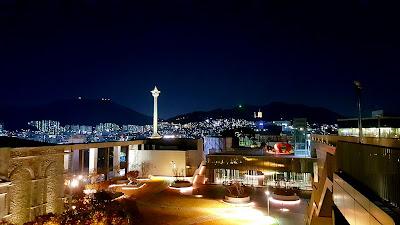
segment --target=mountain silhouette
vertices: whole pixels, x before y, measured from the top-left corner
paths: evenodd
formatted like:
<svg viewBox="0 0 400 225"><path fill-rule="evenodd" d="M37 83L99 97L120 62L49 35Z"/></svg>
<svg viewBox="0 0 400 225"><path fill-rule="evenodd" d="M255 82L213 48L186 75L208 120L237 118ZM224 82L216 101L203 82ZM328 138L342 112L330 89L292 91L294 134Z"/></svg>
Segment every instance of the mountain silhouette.
<svg viewBox="0 0 400 225"><path fill-rule="evenodd" d="M94 126L100 123L115 123L121 125L125 124L144 125L152 123L152 117L139 113L129 108L110 101L87 99L75 99L71 100L60 100L49 104L36 107L24 108L9 106L4 106L0 112L0 122L3 122L6 130L14 130L28 128L33 128L27 124L29 121L38 120L52 120L59 121L61 125L71 125L75 124L82 125L89 125Z"/></svg>
<svg viewBox="0 0 400 225"><path fill-rule="evenodd" d="M278 102L274 102L263 106L243 105L229 109L218 109L210 111L198 111L173 117L166 121L180 123L197 122L202 121L208 118L212 118L216 119L221 118L231 118L251 120L261 120L254 118L254 112L261 111L263 115L262 120L266 121L287 120L291 120L294 118L306 118L309 123L321 123L333 124L337 122L337 119L344 118L342 115L327 109L319 107L314 107L298 104L290 104Z"/></svg>

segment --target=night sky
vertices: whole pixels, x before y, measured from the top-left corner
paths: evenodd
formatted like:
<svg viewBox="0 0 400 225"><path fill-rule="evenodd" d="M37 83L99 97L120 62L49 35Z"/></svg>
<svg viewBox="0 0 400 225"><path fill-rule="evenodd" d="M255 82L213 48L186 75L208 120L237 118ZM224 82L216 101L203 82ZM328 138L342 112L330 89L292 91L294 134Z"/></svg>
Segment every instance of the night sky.
<svg viewBox="0 0 400 225"><path fill-rule="evenodd" d="M239 104L264 105L274 101L324 107L348 116L356 116L356 94L354 81L359 80L364 87L363 96L364 114L369 116L371 110L382 109L393 112L400 112L399 95L400 73L400 14L398 1L331 1L250 1L224 1L220 0L174 1L80 1L0 1L0 103L4 105L31 106L49 103L58 99L87 98L106 98L151 116L153 103L150 92L156 84L161 91L159 99L159 115L164 118L198 110L210 110L218 108L231 108Z"/></svg>

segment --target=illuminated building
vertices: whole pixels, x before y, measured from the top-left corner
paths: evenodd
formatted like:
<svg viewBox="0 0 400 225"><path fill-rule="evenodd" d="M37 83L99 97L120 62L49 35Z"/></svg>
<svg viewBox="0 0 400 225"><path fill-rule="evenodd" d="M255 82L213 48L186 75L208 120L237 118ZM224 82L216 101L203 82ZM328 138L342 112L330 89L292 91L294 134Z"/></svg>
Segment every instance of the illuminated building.
<svg viewBox="0 0 400 225"><path fill-rule="evenodd" d="M362 132L364 137L373 137L394 138L400 138L400 117L383 117L380 116L375 118L362 118ZM351 119L338 119L338 134L341 136L358 136L359 131L358 126L358 119L355 118Z"/></svg>
<svg viewBox="0 0 400 225"><path fill-rule="evenodd" d="M282 128L282 132L288 132L290 131L291 121L273 121L274 124L278 126L281 126Z"/></svg>
<svg viewBox="0 0 400 225"><path fill-rule="evenodd" d="M103 132L105 131L107 132L112 131L119 130L120 128L117 124L113 123L100 123L100 124L96 126L96 130L99 131Z"/></svg>
<svg viewBox="0 0 400 225"><path fill-rule="evenodd" d="M231 150L232 142L232 138L230 137L225 138L223 137L211 137L209 136L204 138L204 155L207 155L217 153L222 153Z"/></svg>
<svg viewBox="0 0 400 225"><path fill-rule="evenodd" d="M60 130L60 122L51 120L42 120L40 121L34 121L28 122L28 124L35 127L40 131L46 133L50 135L55 135L59 134Z"/></svg>
<svg viewBox="0 0 400 225"><path fill-rule="evenodd" d="M244 184L255 186L263 186L268 185L273 186L277 185L275 181L279 181L279 185L285 186L288 182L295 187L302 189L306 189L311 187L311 176L314 171L313 167L316 160L315 158L295 158L288 156L269 156L253 155L237 151L238 152L211 155L207 155L207 177L211 183L221 184L224 183L228 183L234 180L240 181Z"/></svg>
<svg viewBox="0 0 400 225"><path fill-rule="evenodd" d="M262 112L259 110L258 112L254 112L254 118L260 118L261 120L262 116Z"/></svg>
<svg viewBox="0 0 400 225"><path fill-rule="evenodd" d="M272 155L266 154L264 147L245 148L243 147L232 147L232 141L229 142L230 146L225 146L228 142L224 142L218 139L212 141L218 141L215 145L220 148L219 151L212 151L206 152L207 147L207 138L205 144L206 166L206 175L210 183L220 184L235 181L239 181L245 184L256 186L263 186L268 185L272 186L281 185L288 185L289 183L294 187L302 189L307 189L311 187L311 179L312 175L315 171L316 163L316 158L304 157L296 157L288 155ZM275 140L280 140L277 136ZM225 149L223 151L222 145Z"/></svg>

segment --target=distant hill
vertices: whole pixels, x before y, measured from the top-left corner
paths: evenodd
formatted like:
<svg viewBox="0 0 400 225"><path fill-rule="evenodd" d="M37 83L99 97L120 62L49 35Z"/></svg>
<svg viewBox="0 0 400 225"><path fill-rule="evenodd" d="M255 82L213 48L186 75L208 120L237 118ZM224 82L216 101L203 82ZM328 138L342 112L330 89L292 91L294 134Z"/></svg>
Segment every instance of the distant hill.
<svg viewBox="0 0 400 225"><path fill-rule="evenodd" d="M38 107L24 108L5 106L0 110L0 122L4 122L6 130L14 130L24 128L32 128L27 123L33 120L52 120L59 121L63 125L69 124L90 125L94 126L100 123L110 122L115 123L120 125L125 124L130 124L143 125L152 123L152 117L139 113L129 108L110 101L95 100L89 99L75 99L71 100L62 100Z"/></svg>
<svg viewBox="0 0 400 225"><path fill-rule="evenodd" d="M344 118L342 115L324 108L318 107L313 107L297 104L289 104L277 102L274 102L267 105L262 106L244 105L230 109L218 109L206 112L204 111L198 111L181 115L169 119L166 121L182 123L193 122L197 122L202 121L208 118L239 118L249 120L254 120L254 112L262 111L263 116L262 120L267 121L282 120L291 120L294 118L307 118L307 121L311 123L336 123L337 119Z"/></svg>
<svg viewBox="0 0 400 225"><path fill-rule="evenodd" d="M10 137L0 136L0 148L7 147L15 148L18 147L29 147L48 146L53 146L54 144L49 143L41 142L30 140L21 139L13 137Z"/></svg>

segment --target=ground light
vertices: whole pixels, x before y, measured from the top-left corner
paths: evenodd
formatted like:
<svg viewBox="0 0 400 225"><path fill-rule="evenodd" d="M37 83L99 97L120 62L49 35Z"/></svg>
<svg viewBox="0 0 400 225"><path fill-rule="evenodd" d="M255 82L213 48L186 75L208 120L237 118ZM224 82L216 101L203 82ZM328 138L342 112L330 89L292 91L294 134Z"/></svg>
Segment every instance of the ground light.
<svg viewBox="0 0 400 225"><path fill-rule="evenodd" d="M269 200L274 203L285 205L293 205L298 204L302 201L300 199L296 200L279 200L275 199L272 197L270 197Z"/></svg>
<svg viewBox="0 0 400 225"><path fill-rule="evenodd" d="M266 216L260 211L256 209L252 208L235 208L234 210L229 213L222 213L221 216L227 219L233 219L251 221L251 222L247 224L255 224L253 225L259 224L270 225L275 224L277 223L276 219L270 216Z"/></svg>
<svg viewBox="0 0 400 225"><path fill-rule="evenodd" d="M175 190L179 190L180 193L186 195L191 195L193 192L193 188L192 186L188 187L173 187L169 186L170 189Z"/></svg>

